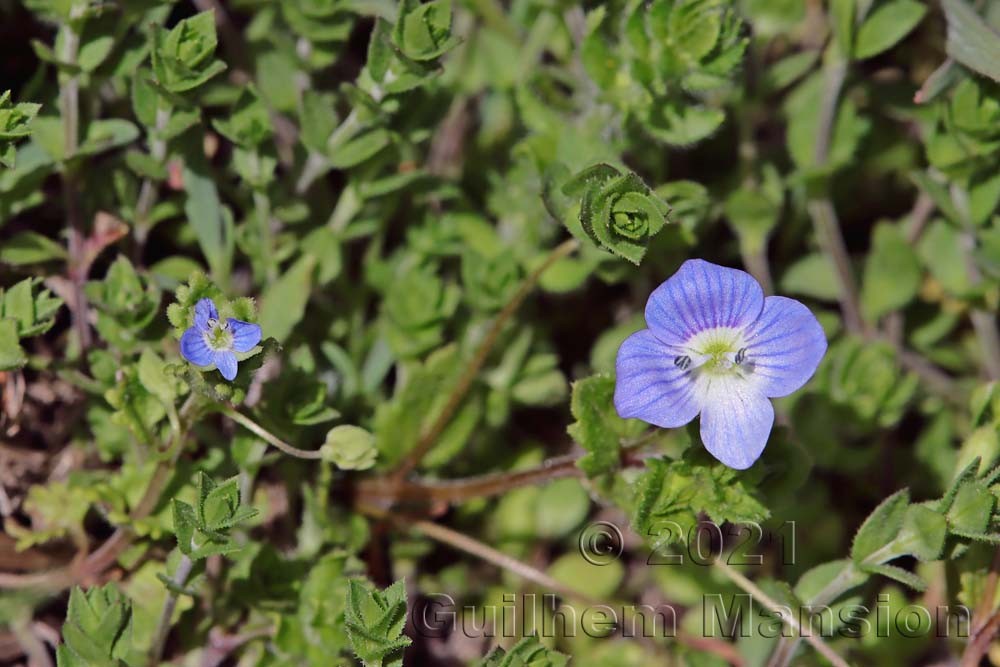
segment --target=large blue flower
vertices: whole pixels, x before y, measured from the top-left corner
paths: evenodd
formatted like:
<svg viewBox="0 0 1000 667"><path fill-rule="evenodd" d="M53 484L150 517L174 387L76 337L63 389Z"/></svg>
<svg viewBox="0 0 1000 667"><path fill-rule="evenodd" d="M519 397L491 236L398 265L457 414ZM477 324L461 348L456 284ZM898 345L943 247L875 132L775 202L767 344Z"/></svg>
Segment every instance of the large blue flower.
<svg viewBox="0 0 1000 667"><path fill-rule="evenodd" d="M721 462L735 469L748 469L762 453L773 425L774 413L770 398L785 396L802 387L813 375L827 348L825 336L813 313L796 300L778 296L765 297L759 284L747 273L700 260L690 260L651 294L644 313L648 328L627 337L619 350L616 363L615 407L622 418L638 418L664 428L680 427L701 414L700 433L707 450Z"/></svg>
<svg viewBox="0 0 1000 667"><path fill-rule="evenodd" d="M185 331L180 340L180 350L183 357L197 366L216 366L226 380L231 381L237 376L237 360L235 352L248 352L260 342L262 335L259 325L231 318L221 322L213 300L204 297L195 304L194 324Z"/></svg>

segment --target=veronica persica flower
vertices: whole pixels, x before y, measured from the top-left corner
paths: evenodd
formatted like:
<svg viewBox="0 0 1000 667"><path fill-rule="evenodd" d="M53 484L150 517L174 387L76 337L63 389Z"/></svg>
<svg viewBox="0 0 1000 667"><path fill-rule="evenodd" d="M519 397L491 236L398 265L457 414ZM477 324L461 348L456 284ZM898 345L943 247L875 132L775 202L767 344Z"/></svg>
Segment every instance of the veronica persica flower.
<svg viewBox="0 0 1000 667"><path fill-rule="evenodd" d="M216 366L226 381L232 381L237 375L237 363L236 352L249 352L261 341L261 326L232 318L221 321L214 303L210 298L203 298L195 304L194 324L185 331L180 340L180 350L183 357L190 362L198 366Z"/></svg>
<svg viewBox="0 0 1000 667"><path fill-rule="evenodd" d="M775 418L770 398L786 396L803 386L814 373L828 346L819 322L805 306L795 300L779 296L765 297L759 284L748 273L699 260L689 260L650 295L644 314L648 328L631 335L621 344L616 361L617 379L613 403L622 418L637 418L663 428L682 427L700 414L700 437L711 454L730 468L747 469L758 459L765 446Z"/></svg>

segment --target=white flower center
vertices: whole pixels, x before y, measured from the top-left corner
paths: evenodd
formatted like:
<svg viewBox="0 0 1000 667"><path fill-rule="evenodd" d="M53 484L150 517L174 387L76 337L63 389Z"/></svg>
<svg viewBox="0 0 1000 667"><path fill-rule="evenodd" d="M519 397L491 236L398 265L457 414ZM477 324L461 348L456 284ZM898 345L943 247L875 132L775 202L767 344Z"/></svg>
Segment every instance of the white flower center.
<svg viewBox="0 0 1000 667"><path fill-rule="evenodd" d="M680 369L694 373L716 376L727 376L744 378L754 371L753 361L748 354L745 338L742 330L729 327L720 327L699 332L688 340L682 347L682 351L675 356L674 363Z"/></svg>
<svg viewBox="0 0 1000 667"><path fill-rule="evenodd" d="M233 335L228 326L228 322L220 322L219 320L209 319L206 325L208 325L204 334L204 339L209 348L215 351L227 351L232 349L233 343Z"/></svg>

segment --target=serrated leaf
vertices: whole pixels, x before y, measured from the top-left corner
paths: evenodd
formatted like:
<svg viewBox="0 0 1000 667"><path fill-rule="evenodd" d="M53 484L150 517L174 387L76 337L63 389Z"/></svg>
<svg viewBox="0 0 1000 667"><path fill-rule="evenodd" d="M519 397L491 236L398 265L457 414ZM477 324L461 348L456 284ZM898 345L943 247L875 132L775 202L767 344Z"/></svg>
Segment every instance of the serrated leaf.
<svg viewBox="0 0 1000 667"><path fill-rule="evenodd" d="M885 564L879 565L870 565L863 567L866 571L876 574L880 574L887 577L904 584L921 593L927 589L927 583L918 576L897 566Z"/></svg>
<svg viewBox="0 0 1000 667"><path fill-rule="evenodd" d="M872 556L896 538L902 528L909 503L909 493L908 489L902 489L887 498L877 506L861 526L855 536L851 550L851 557L854 562L860 565L864 563Z"/></svg>
<svg viewBox="0 0 1000 667"><path fill-rule="evenodd" d="M406 620L407 605L404 580L397 581L382 592L357 579L351 579L349 583L345 613L345 626L354 652L366 667L394 667L402 665L402 650L412 641L402 633Z"/></svg>
<svg viewBox="0 0 1000 667"><path fill-rule="evenodd" d="M625 420L618 416L614 408L613 399L615 382L611 376L597 375L573 383L570 409L576 421L568 427L568 434L588 452L578 460L577 465L589 476L612 472L620 466L621 443L623 438L640 434L647 426L639 420Z"/></svg>

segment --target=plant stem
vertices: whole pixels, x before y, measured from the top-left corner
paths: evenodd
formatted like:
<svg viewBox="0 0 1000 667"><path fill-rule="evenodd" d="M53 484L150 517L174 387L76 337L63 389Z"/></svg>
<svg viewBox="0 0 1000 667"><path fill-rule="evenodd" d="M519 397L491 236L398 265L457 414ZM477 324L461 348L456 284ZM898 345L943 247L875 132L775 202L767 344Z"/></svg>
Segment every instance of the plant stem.
<svg viewBox="0 0 1000 667"><path fill-rule="evenodd" d="M415 448L409 453L392 475L395 480L401 480L418 465L434 444L460 406L497 341L504 327L535 286L543 273L560 259L569 255L579 247L579 241L571 238L553 249L541 264L527 276L517 291L499 313L448 398L444 407L432 424L430 428L422 433Z"/></svg>
<svg viewBox="0 0 1000 667"><path fill-rule="evenodd" d="M81 350L85 351L92 343L92 336L87 319L88 305L83 286L85 279L85 234L75 171L71 161L78 151L79 131L79 78L74 74L60 74L59 106L63 128L63 152L62 175L63 195L68 225L68 271L73 290L72 316ZM70 22L61 26L62 48L59 59L73 66L77 61L80 39Z"/></svg>
<svg viewBox="0 0 1000 667"><path fill-rule="evenodd" d="M713 566L759 603L780 617L782 621L800 637L808 642L812 646L835 667L849 667L849 665L821 639L811 633L803 633L801 625L794 614L788 615L781 613L785 607L776 602L755 584L739 572L734 569L720 557L713 562Z"/></svg>
<svg viewBox="0 0 1000 667"><path fill-rule="evenodd" d="M154 640L148 653L148 666L153 667L160 663L160 659L168 637L174 612L178 599L178 593L169 588L154 635ZM175 571L172 581L175 587L180 588L184 586L191 572L194 563L188 556L182 555Z"/></svg>
<svg viewBox="0 0 1000 667"><path fill-rule="evenodd" d="M584 474L577 465L578 457L575 453L550 458L535 467L514 471L490 473L460 479L397 481L384 477L359 480L356 497L359 503L373 506L387 510L398 504L413 506L424 504L456 504L475 499L493 497L518 488L546 483L558 479L575 477L582 478ZM622 466L643 466L644 458L626 450L622 452Z"/></svg>
<svg viewBox="0 0 1000 667"><path fill-rule="evenodd" d="M973 307L969 317L971 321L982 351L984 369L988 378L993 381L1000 380L1000 339L994 314L981 308ZM983 278L974 256L976 244L975 225L971 214L968 193L958 185L952 185L950 189L951 200L962 219L964 229L961 235L961 247L965 261L966 271L970 284L975 287L982 283Z"/></svg>
<svg viewBox="0 0 1000 667"><path fill-rule="evenodd" d="M849 258L833 204L828 195L811 198L808 204L808 210L812 219L816 236L822 250L834 267L838 282L840 305L847 329L853 334L864 334L864 326L859 305L857 290ZM827 65L814 152L814 163L816 168L821 169L827 165L835 124L840 93L846 78L848 63L844 60L839 60Z"/></svg>
<svg viewBox="0 0 1000 667"><path fill-rule="evenodd" d="M298 458L315 460L323 458L320 450L302 450L285 442L261 426L252 419L230 407L225 407L220 412L278 449L291 456Z"/></svg>
<svg viewBox="0 0 1000 667"><path fill-rule="evenodd" d="M260 237L261 261L265 269L265 274L268 282L273 282L277 277L277 268L273 261L273 241L271 231L271 204L266 192L254 187L253 199ZM259 162L259 157L255 155L255 160Z"/></svg>
<svg viewBox="0 0 1000 667"><path fill-rule="evenodd" d="M157 185L151 178L145 178L141 186L135 209L135 241L140 256L150 229L148 217L156 201L157 195ZM155 134L150 146L150 154L158 163L162 163L166 157L167 145L162 136L170 117L170 111L158 105L155 123Z"/></svg>
<svg viewBox="0 0 1000 667"><path fill-rule="evenodd" d="M520 487L546 483L556 479L582 476L582 472L576 465L577 455L567 455L548 459L537 467L517 471L486 474L462 479L438 481L396 481L391 478L375 478L360 480L358 487L358 500L363 504L373 504L387 510L399 502L408 505L426 503L458 503L472 499L495 496Z"/></svg>
<svg viewBox="0 0 1000 667"><path fill-rule="evenodd" d="M430 538L481 559L565 598L573 599L592 607L610 607L609 601L599 599L577 590L560 582L538 569L465 534L430 521L395 516L369 509L368 513L374 517L392 522L400 529L416 530ZM735 666L740 666L744 663L736 649L729 643L712 638L692 636L677 628L676 638L679 642L702 651L713 653ZM623 615L638 613L628 605L615 605L621 608ZM622 618L623 624L629 620Z"/></svg>
<svg viewBox="0 0 1000 667"><path fill-rule="evenodd" d="M28 659L28 666L33 667L54 667L48 651L44 644L38 637L31 626L30 619L16 619L9 627Z"/></svg>

